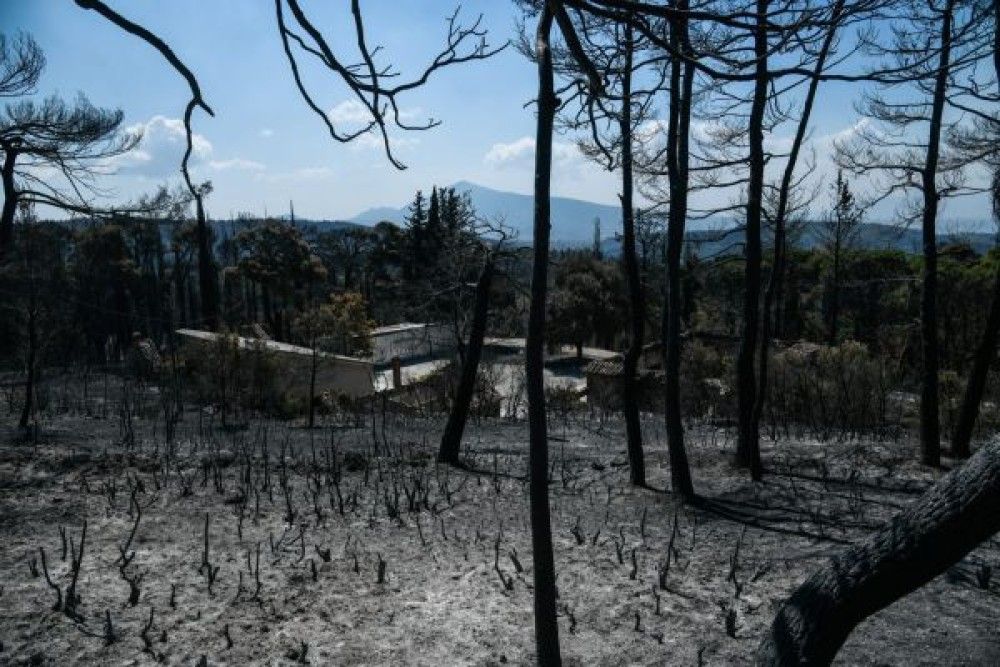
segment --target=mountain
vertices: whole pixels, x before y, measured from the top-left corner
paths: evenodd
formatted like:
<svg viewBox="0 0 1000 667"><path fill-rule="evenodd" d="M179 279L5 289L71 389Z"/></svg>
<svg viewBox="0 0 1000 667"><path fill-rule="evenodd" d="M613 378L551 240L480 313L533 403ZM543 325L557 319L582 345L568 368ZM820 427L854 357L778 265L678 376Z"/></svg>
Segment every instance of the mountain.
<svg viewBox="0 0 1000 667"><path fill-rule="evenodd" d="M920 254L922 250L922 231L917 227L908 228L875 222L862 224L854 248L871 250L893 250L911 254ZM741 229L733 227L714 230L688 230L685 235L685 242L701 257L734 255L742 252L743 235ZM979 232L939 233L937 239L939 248L953 244L967 244L978 254L984 254L995 247L996 238L994 234ZM791 242L796 248L807 250L822 246L822 240L815 230L817 226L806 223L806 232ZM620 241L616 238L605 238L600 245L604 256L617 257L620 253ZM764 238L765 245L769 242L769 238Z"/></svg>
<svg viewBox="0 0 1000 667"><path fill-rule="evenodd" d="M327 219L317 220L302 218L296 218L295 225L301 229L306 230L311 230L318 233L331 232L340 232L358 228L362 226L360 223L350 221L334 220ZM287 222L288 216L281 216Z"/></svg>
<svg viewBox="0 0 1000 667"><path fill-rule="evenodd" d="M602 237L621 233L621 207L562 197L551 197L551 238L554 245L590 245L594 235L594 219L599 217ZM465 181L459 181L452 186L457 192L468 194L478 214L488 220L503 219L505 225L515 230L518 239L529 243L532 238L533 216L533 196L501 191ZM383 207L371 208L350 219L354 223L372 225L384 219L400 225L404 224L407 214L407 205L399 208Z"/></svg>
<svg viewBox="0 0 1000 667"><path fill-rule="evenodd" d="M369 208L350 219L350 222L367 226L373 226L382 221L389 221L395 224L402 226L405 220L406 214L406 208L395 208L387 206L378 206L380 207Z"/></svg>
<svg viewBox="0 0 1000 667"><path fill-rule="evenodd" d="M621 246L616 238L621 232L621 214L620 207L564 197L551 197L551 245L555 249L591 246L594 235L593 219L600 218L601 249L607 256L618 256ZM466 181L460 181L451 186L458 192L467 193L479 215L489 220L503 218L507 226L515 230L520 241L530 243L532 238L533 196L497 190ZM896 250L919 255L922 245L920 229L873 222L864 224L856 244L859 248ZM710 221L699 221L696 228L688 228L686 242L693 245L701 256L732 254L742 252L742 234L735 228ZM409 205L398 208L383 206L368 209L347 222L370 226L385 220L404 226ZM991 233L968 232L964 233L943 233L938 236L938 244L967 243L980 255L994 247L995 237ZM806 250L822 243L815 232L806 232L794 244ZM807 230L815 229L815 225L806 225Z"/></svg>

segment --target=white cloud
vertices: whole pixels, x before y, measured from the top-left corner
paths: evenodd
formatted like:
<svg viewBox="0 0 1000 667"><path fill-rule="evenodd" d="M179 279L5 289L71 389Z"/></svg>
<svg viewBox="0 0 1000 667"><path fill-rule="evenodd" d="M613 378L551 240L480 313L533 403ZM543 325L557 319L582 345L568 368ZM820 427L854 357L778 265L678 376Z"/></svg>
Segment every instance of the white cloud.
<svg viewBox="0 0 1000 667"><path fill-rule="evenodd" d="M384 150L384 144L381 134L377 134L373 132L369 132L360 136L351 142L352 147L356 150L367 149L380 151ZM400 136L390 135L388 140L393 151L407 150L416 147L420 142L420 138L413 136Z"/></svg>
<svg viewBox="0 0 1000 667"><path fill-rule="evenodd" d="M156 114L147 121L129 126L125 131L142 133L142 138L137 147L128 153L110 160L107 166L120 175L159 179L177 175L186 147L186 133L182 120ZM264 164L250 159L235 157L224 159L212 159L214 150L210 141L202 134L192 133L192 152L188 166L193 170L204 166L216 171L237 171L262 172L267 168Z"/></svg>
<svg viewBox="0 0 1000 667"><path fill-rule="evenodd" d="M367 124L371 119L371 115L368 109L360 102L356 100L345 100L332 108L327 114L329 121L335 125L342 124L360 125Z"/></svg>
<svg viewBox="0 0 1000 667"><path fill-rule="evenodd" d="M354 98L339 103L327 113L328 119L335 125L348 125L363 126L368 124L372 119L369 109L362 103ZM400 108L399 113L399 119L404 122L411 122L421 116L423 110L419 107L412 108ZM391 117L393 114L391 108L388 112Z"/></svg>
<svg viewBox="0 0 1000 667"><path fill-rule="evenodd" d="M116 158L110 165L122 174L144 176L157 178L172 175L177 172L186 147L186 133L182 120L155 115L146 122L129 126L125 131L142 133L142 139L136 148L128 154ZM212 154L212 144L202 135L195 132L192 136L192 153L189 163L192 167L206 162Z"/></svg>
<svg viewBox="0 0 1000 667"><path fill-rule="evenodd" d="M409 109L400 109L399 114L399 119L405 122L413 121L423 115L423 110L420 106Z"/></svg>
<svg viewBox="0 0 1000 667"><path fill-rule="evenodd" d="M274 134L274 130L267 128L262 128L259 133L262 138L271 138Z"/></svg>
<svg viewBox="0 0 1000 667"><path fill-rule="evenodd" d="M846 141L867 131L871 123L871 119L865 117L861 117L853 124L839 131L829 135L825 135L818 140L818 143L824 143L832 145L837 142Z"/></svg>
<svg viewBox="0 0 1000 667"><path fill-rule="evenodd" d="M636 141L642 143L658 140L667 133L669 126L668 121L661 119L651 119L642 122L638 127L635 136Z"/></svg>
<svg viewBox="0 0 1000 667"><path fill-rule="evenodd" d="M260 172L266 169L265 165L259 162L238 157L225 160L214 160L209 162L209 166L213 169L220 171L231 170Z"/></svg>
<svg viewBox="0 0 1000 667"><path fill-rule="evenodd" d="M487 165L498 168L509 166L526 166L533 161L535 153L535 139L529 136L525 136L508 143L494 143L484 156L484 161ZM563 169L576 165L581 166L585 158L580 152L578 147L573 143L555 141L552 147L554 161Z"/></svg>
<svg viewBox="0 0 1000 667"><path fill-rule="evenodd" d="M499 166L528 158L533 157L535 150L535 139L528 136L524 136L512 142L506 143L496 143L489 149L484 157L484 161L488 164L495 166Z"/></svg>
<svg viewBox="0 0 1000 667"><path fill-rule="evenodd" d="M355 132L366 127L372 119L370 110L357 100L346 100L333 107L327 114L329 120L337 128L338 132L346 133ZM364 150L384 151L384 145L381 132L373 126L369 131L357 137L351 141L351 146L355 151ZM389 142L393 152L411 149L419 145L420 139L414 136L405 136L390 132L389 137ZM401 109L399 113L400 120L405 123L413 122L421 112L420 107L410 109ZM393 120L388 117L386 121L387 126L392 126Z"/></svg>

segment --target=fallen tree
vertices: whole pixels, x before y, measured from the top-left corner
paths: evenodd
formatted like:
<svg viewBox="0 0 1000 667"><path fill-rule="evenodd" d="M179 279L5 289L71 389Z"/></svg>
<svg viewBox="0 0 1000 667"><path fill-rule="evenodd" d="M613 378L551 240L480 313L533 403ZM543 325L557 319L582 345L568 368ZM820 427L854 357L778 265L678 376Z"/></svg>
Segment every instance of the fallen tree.
<svg viewBox="0 0 1000 667"><path fill-rule="evenodd" d="M984 541L1000 530L1000 439L981 449L963 465L938 481L922 497L896 516L888 525L859 544L832 558L804 582L782 606L759 648L756 659L758 665L814 665L829 664L855 627L868 617L938 576Z"/></svg>

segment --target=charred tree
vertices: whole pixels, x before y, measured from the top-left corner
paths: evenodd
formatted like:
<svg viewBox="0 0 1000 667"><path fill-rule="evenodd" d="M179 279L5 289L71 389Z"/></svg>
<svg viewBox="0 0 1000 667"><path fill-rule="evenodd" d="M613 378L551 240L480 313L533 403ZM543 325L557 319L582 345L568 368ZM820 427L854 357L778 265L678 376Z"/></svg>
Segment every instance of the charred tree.
<svg viewBox="0 0 1000 667"><path fill-rule="evenodd" d="M539 19L535 43L535 56L538 78L536 144L534 175L533 265L525 359L529 431L529 487L534 589L534 613L536 657L539 664L548 667L561 664L556 606L556 588L548 487L548 449L544 378L545 317L548 275L550 226L550 194L554 119L558 104L554 89L553 65L550 37L553 15L550 4L546 2Z"/></svg>
<svg viewBox="0 0 1000 667"><path fill-rule="evenodd" d="M961 458L968 457L972 451L970 447L975 423L978 417L980 406L985 389L989 370L996 357L997 346L1000 341L1000 270L995 277L990 307L982 338L976 351L969 377L967 381L959 414L952 437L951 452L953 456Z"/></svg>
<svg viewBox="0 0 1000 667"><path fill-rule="evenodd" d="M15 214L18 202L18 193L15 185L14 170L18 152L15 146L3 146L4 154L4 161L1 170L4 200L0 217L0 258L4 257L12 246Z"/></svg>
<svg viewBox="0 0 1000 667"><path fill-rule="evenodd" d="M855 627L866 618L930 581L1000 529L1000 441L981 449L961 467L939 480L928 492L899 514L884 528L861 543L832 558L801 585L779 610L758 651L756 661L757 665L821 665L830 663Z"/></svg>
<svg viewBox="0 0 1000 667"><path fill-rule="evenodd" d="M472 321L460 380L453 405L442 437L438 455L438 462L458 465L461 444L474 390L486 332L489 307L489 299L494 273L494 258L488 254L479 276L476 286Z"/></svg>
<svg viewBox="0 0 1000 667"><path fill-rule="evenodd" d="M938 204L937 173L940 150L943 114L948 83L950 62L953 1L948 0L941 17L939 62L934 85L925 164L920 174L923 199L922 222L922 242L923 258L921 303L922 378L920 416L920 436L922 463L935 467L940 464L940 423L938 378L939 362L937 302L937 222Z"/></svg>
<svg viewBox="0 0 1000 667"><path fill-rule="evenodd" d="M626 429L626 442L630 471L630 482L636 486L645 486L646 482L639 403L640 399L637 372L644 340L645 314L645 303L636 250L633 172L632 127L632 75L634 46L631 26L625 26L624 65L622 71L622 105L619 119L620 127L622 183L621 203L623 223L622 242L622 258L628 286L631 334L628 347L623 358L623 413Z"/></svg>
<svg viewBox="0 0 1000 667"><path fill-rule="evenodd" d="M671 61L667 151L667 170L670 195L666 239L666 303L664 309L663 339L665 382L665 421L673 491L691 500L695 495L685 446L680 394L682 303L681 258L688 210L689 176L689 141L693 87L695 71L692 64L675 56ZM676 52L689 53L687 18L677 18L670 23L671 44ZM680 0L678 9L684 10L688 8L687 0Z"/></svg>
<svg viewBox="0 0 1000 667"><path fill-rule="evenodd" d="M219 306L219 293L216 266L212 245L212 236L208 227L203 202L203 198L209 188L207 183L195 189L196 231L198 254L198 270L201 311L201 318L204 326L208 329L213 331L218 328Z"/></svg>
<svg viewBox="0 0 1000 667"><path fill-rule="evenodd" d="M959 415L952 437L951 450L954 457L968 457L971 451L970 447L973 431L986 385L989 370L996 357L997 346L1000 341L1000 270L995 277L990 308L982 338L976 352L967 382ZM994 0L993 6L994 20L994 34L993 59L998 83L1000 87L1000 0ZM992 199L994 220L1000 225L1000 164L995 164L992 185ZM994 132L987 132L986 142L992 142L997 138Z"/></svg>
<svg viewBox="0 0 1000 667"><path fill-rule="evenodd" d="M755 352L759 333L761 272L762 257L761 244L761 223L765 164L764 135L763 130L770 78L768 72L768 0L756 0L756 20L753 41L754 55L754 87L748 127L749 151L749 174L747 188L744 258L744 293L742 329L736 367L738 416L737 464L750 469L752 479L759 480L763 476L760 457L759 434L754 421L756 395Z"/></svg>
<svg viewBox="0 0 1000 667"><path fill-rule="evenodd" d="M38 345L38 336L37 317L38 313L37 294L35 280L35 262L33 248L33 234L29 232L24 255L28 280L27 329L27 351L25 367L26 372L25 389L25 398L19 420L19 428L27 430L35 413L35 405Z"/></svg>
<svg viewBox="0 0 1000 667"><path fill-rule="evenodd" d="M830 25L820 47L809 83L793 141L778 189L774 223L773 257L771 270L764 296L761 318L761 327L757 376L757 391L753 413L754 430L758 432L768 389L769 355L772 338L772 310L780 298L785 270L787 245L787 227L792 190L795 184L795 171L802 146L806 136L820 80L832 47L845 2L838 0L831 11Z"/></svg>
<svg viewBox="0 0 1000 667"><path fill-rule="evenodd" d="M870 176L877 172L886 182L882 196L898 193L914 194L902 211L905 221L922 225L922 260L920 300L921 380L920 435L922 463L932 466L939 466L941 453L938 380L940 347L939 342L937 221L942 199L974 193L982 189L965 178L965 168L989 154L954 150L943 139L966 135L973 120L995 126L995 117L979 108L983 88L991 85L982 73L981 62L993 54L993 32L992 3L959 3L954 0L931 0L907 5L907 16L898 17L887 44L869 43L868 50L882 55L886 61L860 79L867 79L892 92L891 96L865 90L860 109L871 121L857 131L852 139L836 142L836 162L856 174Z"/></svg>

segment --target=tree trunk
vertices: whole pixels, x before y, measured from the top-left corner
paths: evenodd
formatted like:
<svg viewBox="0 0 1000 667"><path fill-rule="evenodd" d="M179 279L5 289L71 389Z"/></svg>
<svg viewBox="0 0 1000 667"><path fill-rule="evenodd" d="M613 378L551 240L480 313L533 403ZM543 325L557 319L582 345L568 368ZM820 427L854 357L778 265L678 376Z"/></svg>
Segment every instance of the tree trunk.
<svg viewBox="0 0 1000 667"><path fill-rule="evenodd" d="M639 405L639 389L636 375L644 339L645 307L636 251L633 199L633 159L632 152L631 85L633 46L631 27L625 26L625 61L622 72L622 104L619 127L621 146L622 187L621 200L623 222L622 245L623 263L628 286L631 328L631 336L623 360L623 398L622 407L626 430L626 441L631 483L635 486L645 486L646 482Z"/></svg>
<svg viewBox="0 0 1000 667"><path fill-rule="evenodd" d="M280 335L277 330L275 317L272 306L272 302L270 289L267 283L261 283L262 308L265 321L270 331L271 336L276 338Z"/></svg>
<svg viewBox="0 0 1000 667"><path fill-rule="evenodd" d="M14 222L18 199L18 195L14 179L14 169L17 152L8 146L4 146L5 159L0 172L2 180L4 198L2 210L0 214L0 261L4 258L12 247L13 242Z"/></svg>
<svg viewBox="0 0 1000 667"><path fill-rule="evenodd" d="M937 275L936 221L939 196L936 185L943 112L949 76L953 0L949 0L943 13L940 40L940 56L933 97L926 160L922 173L923 209L922 223L924 264L923 269L921 303L921 333L923 352L923 374L920 413L920 436L922 461L925 465L936 466L940 464L940 435L939 418L937 308L936 298Z"/></svg>
<svg viewBox="0 0 1000 667"><path fill-rule="evenodd" d="M1000 529L1000 441L981 449L961 467L940 480L923 496L897 515L887 526L861 543L832 558L804 582L782 606L759 648L756 661L757 665L816 665L829 664L851 632L861 621L935 578Z"/></svg>
<svg viewBox="0 0 1000 667"><path fill-rule="evenodd" d="M773 261L771 273L765 293L761 319L761 331L758 366L758 385L753 414L753 429L758 432L767 393L769 355L772 337L772 306L780 296L786 261L786 220L788 203L798 156L806 134L819 83L819 76L822 72L836 33L836 28L845 0L838 0L832 11L831 25L824 38L807 91L796 132L783 174L779 191L775 222Z"/></svg>
<svg viewBox="0 0 1000 667"><path fill-rule="evenodd" d="M493 257L488 255L477 282L472 324L470 328L469 340L455 399L443 434L438 455L438 462L458 465L461 443L475 386L487 326L489 299L494 270Z"/></svg>
<svg viewBox="0 0 1000 667"><path fill-rule="evenodd" d="M985 388L989 369L996 355L997 346L1000 341L1000 271L998 271L995 280L990 309L984 332L977 351L966 387L960 412L952 437L952 455L956 457L969 457L973 430L979 411L981 401ZM994 0L995 27L994 38L994 64L997 75L1000 81L1000 17L1000 0ZM1000 223L1000 169L996 169L993 178L993 195L994 217Z"/></svg>
<svg viewBox="0 0 1000 667"><path fill-rule="evenodd" d="M664 310L663 343L665 382L665 421L673 491L686 499L693 499L695 495L685 446L680 395L680 380L682 305L680 266L686 221L688 194L688 143L694 70L692 65L673 57L671 64L670 104L667 153L670 199L669 206L666 253L666 301ZM675 50L687 49L687 19L679 19L671 23L671 41ZM686 10L689 4L684 0L678 3L678 9Z"/></svg>
<svg viewBox="0 0 1000 667"><path fill-rule="evenodd" d="M984 332L976 353L967 383L959 415L952 438L951 454L956 457L968 457L970 453L970 446L973 430L979 411L981 401L985 388L989 369L996 356L997 345L1000 340L1000 271L998 271L995 280L991 304Z"/></svg>
<svg viewBox="0 0 1000 667"><path fill-rule="evenodd" d="M747 194L743 319L743 327L737 361L738 436L737 449L737 465L749 468L753 480L759 480L762 476L759 446L759 434L755 426L753 417L756 398L755 355L758 336L761 271L761 226L765 157L763 142L763 127L769 80L767 57L768 45L767 24L768 0L757 0L754 45L756 60L753 98L749 120L749 176Z"/></svg>
<svg viewBox="0 0 1000 667"><path fill-rule="evenodd" d="M37 333L36 310L34 295L34 285L31 289L31 300L28 311L28 347L26 365L27 376L25 386L25 399L19 421L19 428L28 429L34 411L36 370L37 362Z"/></svg>
<svg viewBox="0 0 1000 667"><path fill-rule="evenodd" d="M833 268L832 273L828 319L827 344L832 346L837 344L837 340L839 332L840 290L841 277L840 273L841 259L841 245L840 238L841 230L839 224L836 232L837 238L834 243Z"/></svg>
<svg viewBox="0 0 1000 667"><path fill-rule="evenodd" d="M204 211L202 196L196 195L197 234L198 254L199 285L202 321L206 328L213 331L218 328L219 300L217 283L211 242Z"/></svg>
<svg viewBox="0 0 1000 667"><path fill-rule="evenodd" d="M315 422L315 396L316 380L319 355L316 346L316 338L314 335L311 340L312 351L311 358L310 374L309 395L308 420L308 428L313 430Z"/></svg>
<svg viewBox="0 0 1000 667"><path fill-rule="evenodd" d="M124 276L119 275L113 286L115 327L119 352L123 354L127 346L132 345L132 322L129 304L129 295L124 280Z"/></svg>
<svg viewBox="0 0 1000 667"><path fill-rule="evenodd" d="M38 343L37 316L38 312L34 265L34 232L29 230L26 240L24 251L24 258L28 276L28 296L27 321L28 345L26 365L25 399L19 421L19 427L23 429L28 428L35 410L36 375Z"/></svg>
<svg viewBox="0 0 1000 667"><path fill-rule="evenodd" d="M545 3L538 25L535 54L538 70L537 120L535 165L533 240L534 251L528 328L525 355L529 432L529 488L533 562L535 639L538 664L547 667L561 665L556 608L556 589L548 488L548 452L544 378L545 315L547 291L550 227L550 191L553 126L557 102L554 90L552 55L549 42L553 16L549 3Z"/></svg>

